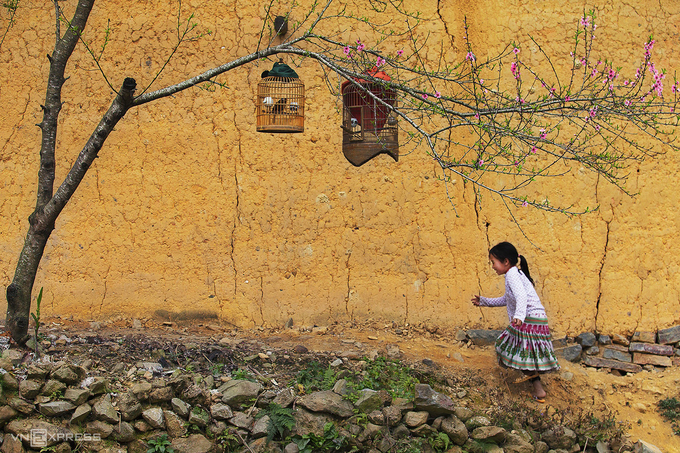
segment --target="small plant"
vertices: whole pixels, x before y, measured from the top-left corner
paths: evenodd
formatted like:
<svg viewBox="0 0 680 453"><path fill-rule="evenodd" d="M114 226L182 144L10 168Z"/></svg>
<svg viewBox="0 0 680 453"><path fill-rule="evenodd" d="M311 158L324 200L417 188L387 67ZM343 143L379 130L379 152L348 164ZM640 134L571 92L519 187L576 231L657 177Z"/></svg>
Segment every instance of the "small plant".
<svg viewBox="0 0 680 453"><path fill-rule="evenodd" d="M428 441L433 449L437 452L444 452L448 450L450 444L450 440L447 434L443 432L439 432L436 436L433 436L428 439Z"/></svg>
<svg viewBox="0 0 680 453"><path fill-rule="evenodd" d="M170 447L171 443L168 439L167 434L163 434L157 438L147 441L151 448L147 449L147 453L174 453L174 449Z"/></svg>
<svg viewBox="0 0 680 453"><path fill-rule="evenodd" d="M336 426L331 422L324 424L324 433L321 437L311 432L293 440L299 448L299 453L311 453L335 451L342 451L349 452L358 451L355 446L350 447L348 440L345 436L341 436L337 430Z"/></svg>
<svg viewBox="0 0 680 453"><path fill-rule="evenodd" d="M258 413L256 418L260 418L266 415L269 416L269 424L267 428L267 442L271 442L277 434L283 439L286 431L292 430L295 426L295 421L292 409L283 407L275 403L271 403L268 408Z"/></svg>
<svg viewBox="0 0 680 453"><path fill-rule="evenodd" d="M216 440L217 444L221 447L224 453L229 453L237 451L241 445L238 438L235 436L233 430L227 429L221 433L217 436Z"/></svg>
<svg viewBox="0 0 680 453"><path fill-rule="evenodd" d="M677 398L673 397L674 398L667 398L659 401L658 406L658 410L661 414L664 417L670 421L674 434L680 435L680 402Z"/></svg>
<svg viewBox="0 0 680 453"><path fill-rule="evenodd" d="M36 312L30 314L34 321L35 343L35 357L39 359L39 340L40 318L40 309L43 292L43 288L41 287L39 294L36 300Z"/></svg>
<svg viewBox="0 0 680 453"><path fill-rule="evenodd" d="M252 374L246 370L239 368L231 373L232 378L236 380L246 380L254 382L256 382L256 380Z"/></svg>

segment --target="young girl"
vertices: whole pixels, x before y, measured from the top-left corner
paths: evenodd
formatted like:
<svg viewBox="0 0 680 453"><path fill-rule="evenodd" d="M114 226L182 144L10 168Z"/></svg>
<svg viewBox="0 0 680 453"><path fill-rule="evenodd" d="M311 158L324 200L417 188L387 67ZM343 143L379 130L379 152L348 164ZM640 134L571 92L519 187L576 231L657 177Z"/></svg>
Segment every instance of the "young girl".
<svg viewBox="0 0 680 453"><path fill-rule="evenodd" d="M477 295L471 299L475 306L507 306L507 311L511 324L501 333L496 342L496 350L500 365L519 370L525 374L514 383L518 383L530 380L533 384L533 398L539 402L545 402L546 393L542 386L539 373L556 370L560 368L553 348L546 313L535 290L526 259L518 253L515 247L508 242L502 242L490 249L489 256L493 268L498 275L505 275L505 294L498 298L488 298ZM516 267L519 259L520 268Z"/></svg>

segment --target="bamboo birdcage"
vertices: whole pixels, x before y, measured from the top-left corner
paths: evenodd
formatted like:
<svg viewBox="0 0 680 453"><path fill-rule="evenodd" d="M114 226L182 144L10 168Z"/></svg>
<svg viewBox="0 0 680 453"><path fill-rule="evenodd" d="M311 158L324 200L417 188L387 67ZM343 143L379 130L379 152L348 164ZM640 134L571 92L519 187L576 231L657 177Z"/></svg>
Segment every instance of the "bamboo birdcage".
<svg viewBox="0 0 680 453"><path fill-rule="evenodd" d="M257 132L282 133L300 133L304 131L305 88L303 82L298 78L276 77L271 76L262 78L258 84L258 91L256 104Z"/></svg>
<svg viewBox="0 0 680 453"><path fill-rule="evenodd" d="M349 81L344 82L341 89L343 101L343 153L350 163L356 166L360 166L377 155L385 153L398 162L398 125L396 117L393 111L397 101L395 90L391 89L380 83L363 80L356 80L357 85ZM389 76L381 71L370 71L373 77L389 81Z"/></svg>

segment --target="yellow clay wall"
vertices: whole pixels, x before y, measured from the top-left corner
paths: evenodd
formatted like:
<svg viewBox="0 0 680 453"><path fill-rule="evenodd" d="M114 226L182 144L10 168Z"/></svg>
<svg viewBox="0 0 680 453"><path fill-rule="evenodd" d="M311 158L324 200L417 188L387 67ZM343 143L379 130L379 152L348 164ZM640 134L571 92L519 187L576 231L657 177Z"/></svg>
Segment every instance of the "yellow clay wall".
<svg viewBox="0 0 680 453"><path fill-rule="evenodd" d="M271 60L238 68L218 79L227 86L216 90L193 89L130 111L115 129L76 194L58 220L37 277L36 288L44 287L43 313L80 319L217 317L221 323L245 327L282 325L291 317L296 325L329 324L335 321L371 319L454 328L501 328L507 321L504 309L480 309L470 305L472 294L501 295L504 281L489 268L488 247L504 239L515 243L529 261L556 336L594 330L606 334L658 329L680 324L678 228L678 154L670 153L632 168L628 188L639 195L631 199L606 182L575 167L570 175L535 187L526 193L535 197L549 195L552 202L601 208L595 213L573 218L526 209L516 212L519 230L500 201L487 193L479 200L471 185L456 180L449 188L454 209L425 149L403 149L398 163L383 155L356 169L342 156L339 100L329 92L318 64L306 60L297 69L307 88L306 132L292 136L256 133L253 101L261 71L271 67ZM677 49L680 3L643 0L632 2L597 0L593 3L531 0L452 0L444 2L406 0L406 8L419 9L431 34L426 56L434 62L442 45L450 62L464 58L464 17L470 26L470 37L478 58L492 55L512 40L522 47L522 57L540 66L543 56L527 38L531 34L559 64L567 64L576 24L587 7L597 10L597 41L605 57L620 62L629 76L642 58L642 45L651 33L656 40L654 59L660 67L680 68ZM35 201L40 133L38 128L54 36L54 14L51 2L23 0L0 50L0 287L9 286ZM100 65L115 88L127 77L135 77L140 88L147 86L173 50L177 4L171 1L99 2L95 5L84 37L95 53L101 48L108 23L112 31ZM213 34L181 47L152 89L176 82L255 50L264 15L264 2L184 0L184 17L194 11L199 30L212 29ZM82 44L78 46L69 64L64 89L57 154L57 173L59 182L114 97ZM346 43L360 39L370 45L374 37L363 28L337 27ZM287 2L273 5L273 14L285 13ZM61 2L70 18L74 1Z"/></svg>

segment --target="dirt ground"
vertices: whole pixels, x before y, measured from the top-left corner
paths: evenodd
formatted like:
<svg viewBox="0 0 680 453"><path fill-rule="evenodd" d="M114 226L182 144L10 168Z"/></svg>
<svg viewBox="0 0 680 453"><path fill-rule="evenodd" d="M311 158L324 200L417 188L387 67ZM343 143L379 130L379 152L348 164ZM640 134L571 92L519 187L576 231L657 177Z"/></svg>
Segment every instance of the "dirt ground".
<svg viewBox="0 0 680 453"><path fill-rule="evenodd" d="M422 363L423 359L430 359L447 375L453 376L474 374L483 378L475 381L488 388L479 390L481 395L502 391L507 392L512 398L547 411L577 406L597 413L614 412L618 421L630 423L629 436L633 442L641 439L658 447L665 453L680 453L680 436L673 433L671 425L657 412L657 404L661 399L680 396L680 366L620 376L566 361L561 361L562 371L546 376L543 380L548 396L544 405L531 401L529 384L511 384L517 374L497 366L493 347L479 347L455 340L455 335L419 326L401 326L371 322L363 324L338 324L327 327L241 330L212 323L165 323L148 320L122 320L106 323L81 323L55 318L46 320L41 332L52 337L75 335L123 336L135 335L158 339L164 338L182 342L236 344L249 342L277 349L291 349L301 345L311 352L334 355L351 350L365 355L376 350L385 353L389 344L398 346L401 359L413 363Z"/></svg>

